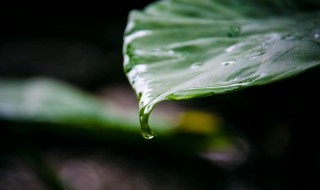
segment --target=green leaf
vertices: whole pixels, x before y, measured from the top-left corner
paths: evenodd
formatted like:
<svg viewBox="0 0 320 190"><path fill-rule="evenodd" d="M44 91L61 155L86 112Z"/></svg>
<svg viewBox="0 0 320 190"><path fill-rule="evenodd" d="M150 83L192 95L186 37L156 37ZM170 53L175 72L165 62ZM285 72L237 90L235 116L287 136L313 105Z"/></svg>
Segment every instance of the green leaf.
<svg viewBox="0 0 320 190"><path fill-rule="evenodd" d="M284 79L298 74L320 64L320 12L314 11L303 11L303 2L295 1L256 1L244 0L240 1L230 0L164 0L152 4L143 11L131 11L125 34L124 49L124 69L139 99L140 113L140 119L143 135L147 138L154 136L148 126L148 116L156 104L164 100L172 99L177 100L230 92L251 86L262 85ZM318 7L319 3L315 3Z"/></svg>
<svg viewBox="0 0 320 190"><path fill-rule="evenodd" d="M47 132L57 134L61 137L67 134L67 138L80 136L85 137L85 139L102 140L124 144L137 145L137 143L144 146L156 148L163 147L175 152L180 151L191 153L197 153L210 150L214 151L214 148L227 148L230 146L234 146L236 137L231 130L222 129L223 124L215 114L198 111L190 111L184 112L179 122L171 119L159 113L153 117L154 129L161 137L154 144L146 143L139 138L139 121L136 115L136 111L121 107L114 102L104 104L97 98L61 81L45 78L35 78L26 80L16 79L0 79L0 126L5 128L18 138L22 136L26 137L30 134L42 135L46 138ZM196 129L194 127L200 124L192 122L196 118L201 119L202 128ZM215 143L216 139L223 140L225 144L219 144ZM4 134L8 131L4 130Z"/></svg>
<svg viewBox="0 0 320 190"><path fill-rule="evenodd" d="M129 111L122 110L114 105L109 107L94 97L76 88L62 82L56 80L45 78L35 78L30 80L2 79L0 81L0 119L9 121L39 123L53 124L67 126L72 126L76 129L81 129L95 130L108 132L126 132L136 134L136 130L139 125L139 120ZM156 128L158 128L160 133L164 132L168 132L171 123L162 118L163 124L159 123ZM155 118L156 121L161 119Z"/></svg>

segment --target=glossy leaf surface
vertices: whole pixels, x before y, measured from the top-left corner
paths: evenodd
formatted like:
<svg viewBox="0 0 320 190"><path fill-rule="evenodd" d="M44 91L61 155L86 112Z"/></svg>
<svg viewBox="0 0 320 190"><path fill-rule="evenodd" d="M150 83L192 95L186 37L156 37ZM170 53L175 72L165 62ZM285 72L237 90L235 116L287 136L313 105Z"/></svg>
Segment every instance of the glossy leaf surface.
<svg viewBox="0 0 320 190"><path fill-rule="evenodd" d="M139 99L140 111L140 119L145 138L152 137L152 132L148 126L148 116L156 104L164 100L173 99L185 99L235 91L247 87L266 84L293 76L320 64L320 13L315 11L301 11L298 6L302 3L296 4L292 1L273 1L265 3L246 0L239 1L227 0L164 0L152 4L142 11L131 11L125 34L124 51L124 69Z"/></svg>

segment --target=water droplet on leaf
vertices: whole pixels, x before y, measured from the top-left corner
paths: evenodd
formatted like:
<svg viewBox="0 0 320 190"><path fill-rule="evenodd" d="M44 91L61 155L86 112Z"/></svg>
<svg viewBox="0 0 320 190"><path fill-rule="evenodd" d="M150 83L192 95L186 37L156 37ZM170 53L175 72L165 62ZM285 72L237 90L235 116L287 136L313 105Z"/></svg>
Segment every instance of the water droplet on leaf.
<svg viewBox="0 0 320 190"><path fill-rule="evenodd" d="M311 36L313 40L320 43L320 28L319 27L315 29L314 29L312 33L312 36Z"/></svg>
<svg viewBox="0 0 320 190"><path fill-rule="evenodd" d="M200 67L203 63L201 62L195 62L197 63L193 63L190 67L192 69L196 69Z"/></svg>
<svg viewBox="0 0 320 190"><path fill-rule="evenodd" d="M227 62L222 62L221 65L226 66L227 66L234 63L236 61L225 61Z"/></svg>

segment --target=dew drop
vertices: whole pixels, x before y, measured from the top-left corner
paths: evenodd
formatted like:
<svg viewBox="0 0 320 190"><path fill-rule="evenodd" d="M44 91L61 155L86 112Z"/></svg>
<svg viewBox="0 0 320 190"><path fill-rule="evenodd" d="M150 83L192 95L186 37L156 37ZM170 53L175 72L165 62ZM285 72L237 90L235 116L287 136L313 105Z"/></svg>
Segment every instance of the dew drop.
<svg viewBox="0 0 320 190"><path fill-rule="evenodd" d="M232 46L228 47L226 50L225 48L225 52L230 52L234 50L235 48L235 46Z"/></svg>
<svg viewBox="0 0 320 190"><path fill-rule="evenodd" d="M229 32L226 34L230 37L235 37L239 36L241 32L241 28L238 26L231 26Z"/></svg>
<svg viewBox="0 0 320 190"><path fill-rule="evenodd" d="M225 52L231 52L236 49L236 45L231 45L233 46L229 46L226 50L225 48Z"/></svg>
<svg viewBox="0 0 320 190"><path fill-rule="evenodd" d="M197 63L193 63L190 67L192 69L196 69L200 67L203 63L201 62L195 62Z"/></svg>
<svg viewBox="0 0 320 190"><path fill-rule="evenodd" d="M259 56L252 56L248 57L249 60L251 60L261 57Z"/></svg>
<svg viewBox="0 0 320 190"><path fill-rule="evenodd" d="M222 62L221 65L226 66L227 66L234 63L236 61L225 61L227 62Z"/></svg>
<svg viewBox="0 0 320 190"><path fill-rule="evenodd" d="M317 28L313 30L312 35L313 36L311 36L314 41L319 42L320 42L320 28Z"/></svg>

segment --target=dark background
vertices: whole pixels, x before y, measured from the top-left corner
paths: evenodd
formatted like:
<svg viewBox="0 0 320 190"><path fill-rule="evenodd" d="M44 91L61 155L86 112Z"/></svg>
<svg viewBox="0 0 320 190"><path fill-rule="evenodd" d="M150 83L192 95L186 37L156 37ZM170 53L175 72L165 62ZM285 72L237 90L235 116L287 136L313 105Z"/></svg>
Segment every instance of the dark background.
<svg viewBox="0 0 320 190"><path fill-rule="evenodd" d="M70 5L49 5L40 7L30 6L4 6L0 7L0 24L1 28L0 33L0 75L4 76L25 78L39 75L57 77L85 88L93 89L112 81L118 80L123 80L122 65L122 47L123 35L129 13L133 9L141 9L152 1L146 1L121 1L97 5L93 3Z"/></svg>

